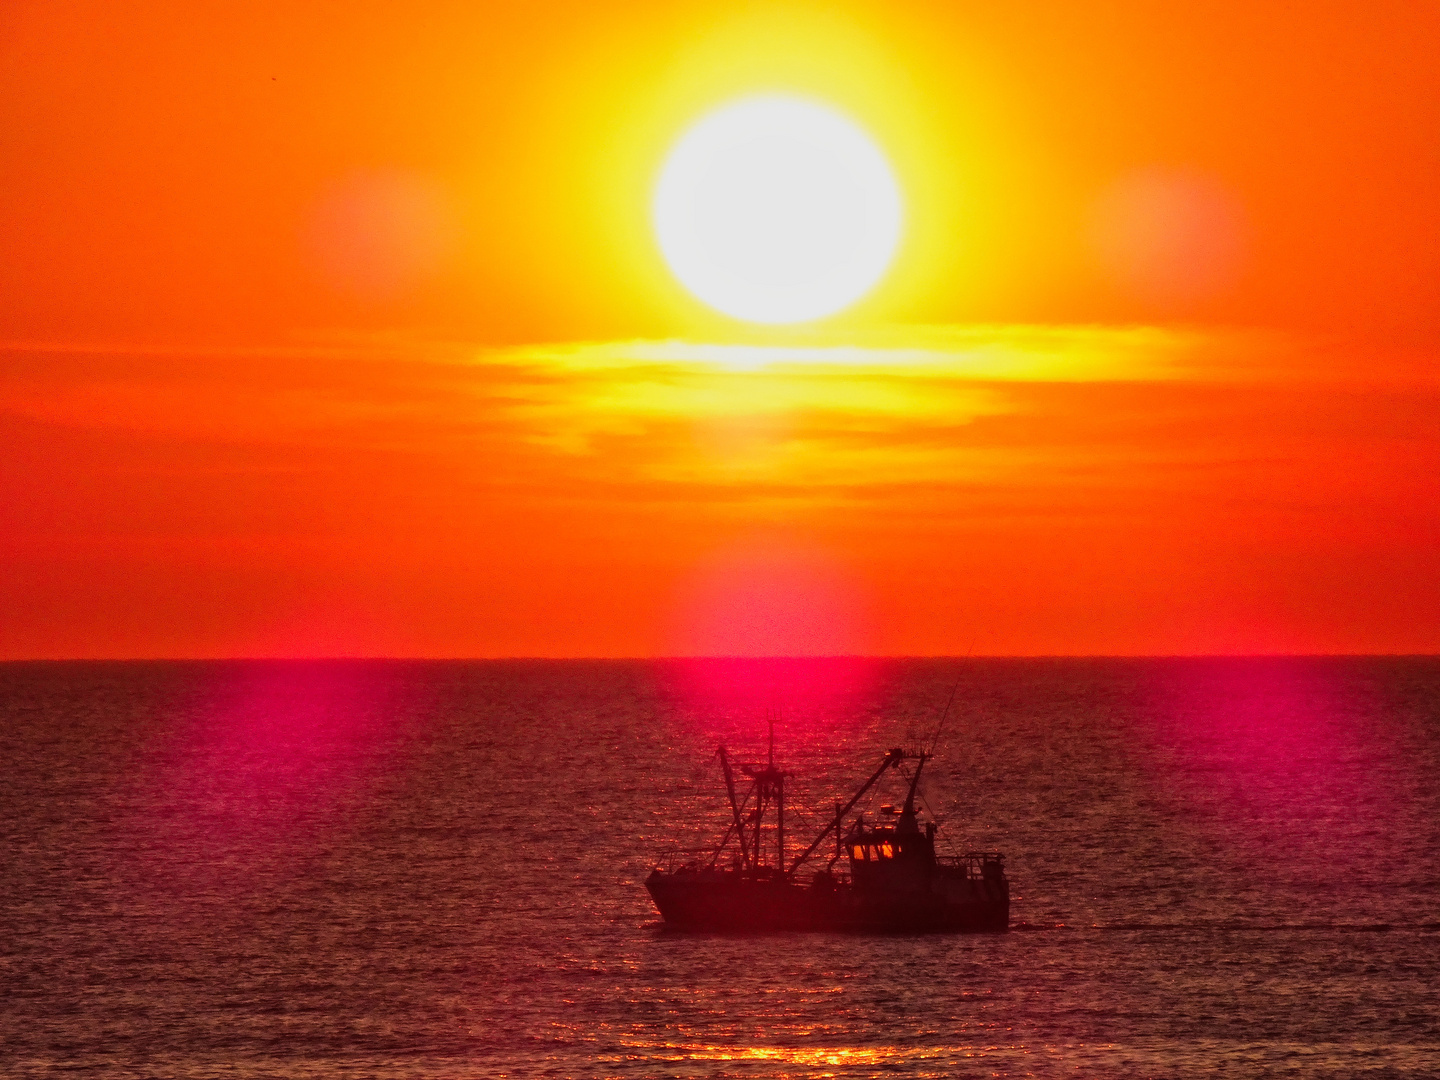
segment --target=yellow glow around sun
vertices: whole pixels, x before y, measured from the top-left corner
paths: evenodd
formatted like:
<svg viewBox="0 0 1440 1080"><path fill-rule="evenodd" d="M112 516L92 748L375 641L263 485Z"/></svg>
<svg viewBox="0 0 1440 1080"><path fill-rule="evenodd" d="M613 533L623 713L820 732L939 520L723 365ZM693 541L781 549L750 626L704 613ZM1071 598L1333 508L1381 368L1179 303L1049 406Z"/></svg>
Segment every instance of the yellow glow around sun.
<svg viewBox="0 0 1440 1080"><path fill-rule="evenodd" d="M900 239L902 219L901 193L885 156L863 130L839 112L800 97L765 95L740 99L701 118L674 146L661 172L653 201L655 231L665 260L680 282L700 300L729 316L754 323L779 324L808 321L838 312L866 294L886 272Z"/></svg>

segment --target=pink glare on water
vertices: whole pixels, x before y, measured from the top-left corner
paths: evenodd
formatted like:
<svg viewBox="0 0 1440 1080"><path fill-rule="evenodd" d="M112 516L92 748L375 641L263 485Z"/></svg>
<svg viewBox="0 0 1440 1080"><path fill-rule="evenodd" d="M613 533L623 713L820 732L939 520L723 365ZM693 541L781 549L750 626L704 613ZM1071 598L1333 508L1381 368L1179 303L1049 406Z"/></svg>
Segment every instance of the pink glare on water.
<svg viewBox="0 0 1440 1080"><path fill-rule="evenodd" d="M1268 870L1270 853L1283 846L1289 866L1301 868L1319 887L1336 873L1362 873L1384 844L1395 809L1398 779L1404 764L1385 732L1372 719L1385 713L1353 685L1326 677L1333 669L1298 658L1185 661L1160 684L1164 697L1152 714L1159 722L1142 736L1175 757L1181 783L1166 796L1185 799L1193 825L1218 837L1246 837L1243 848L1227 853L1259 878Z"/></svg>
<svg viewBox="0 0 1440 1080"><path fill-rule="evenodd" d="M392 768L397 741L397 721L389 681L378 668L360 663L282 661L220 665L213 686L194 703L192 717L178 726L176 736L142 784L139 800L149 816L137 826L149 836L152 876L224 890L245 888L247 868L292 864L362 808L373 784Z"/></svg>
<svg viewBox="0 0 1440 1080"><path fill-rule="evenodd" d="M380 170L353 174L325 190L314 208L305 239L315 267L336 291L368 300L384 300L413 290L439 271L458 245L459 229L456 213L442 188L423 177L398 170Z"/></svg>
<svg viewBox="0 0 1440 1080"><path fill-rule="evenodd" d="M677 700L693 729L717 737L723 736L759 746L767 735L766 719L775 719L778 739L831 731L838 717L847 715L875 689L880 664L872 659L853 657L723 657L681 659L664 662L659 671L662 684Z"/></svg>
<svg viewBox="0 0 1440 1080"><path fill-rule="evenodd" d="M1122 287L1145 298L1162 303L1203 299L1226 288L1238 278L1244 252L1243 214L1236 199L1215 179L1189 170L1152 167L1131 172L1108 187L1094 203L1088 236L1096 256Z"/></svg>

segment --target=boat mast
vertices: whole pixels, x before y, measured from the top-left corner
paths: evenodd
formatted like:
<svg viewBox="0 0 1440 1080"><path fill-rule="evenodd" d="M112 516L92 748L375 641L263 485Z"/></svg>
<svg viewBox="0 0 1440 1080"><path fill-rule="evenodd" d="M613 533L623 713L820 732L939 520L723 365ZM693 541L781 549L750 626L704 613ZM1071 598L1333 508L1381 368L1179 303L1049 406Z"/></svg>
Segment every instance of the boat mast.
<svg viewBox="0 0 1440 1080"><path fill-rule="evenodd" d="M769 764L768 771L774 776L776 784L777 816L777 851L778 855L777 866L783 871L785 863L785 829L784 806L784 774L775 770L774 751L774 717L769 717Z"/></svg>
<svg viewBox="0 0 1440 1080"><path fill-rule="evenodd" d="M773 717L771 718L769 756L767 763L764 767L741 765L741 770L752 779L755 802L754 808L743 820L747 823L753 822L753 832L751 836L751 865L757 869L765 866L764 819L768 807L773 803L776 810L776 850L778 854L778 868L783 872L785 853L784 824L784 780L790 774L776 767L774 757Z"/></svg>
<svg viewBox="0 0 1440 1080"><path fill-rule="evenodd" d="M755 777L757 796L755 815L754 849L756 853L756 867L763 866L762 833L762 824L767 797L771 794L769 786L765 781L769 772L773 770L773 720L767 715L771 734L770 739L769 766Z"/></svg>
<svg viewBox="0 0 1440 1080"><path fill-rule="evenodd" d="M922 750L916 756L919 763L911 780L900 818L899 827L902 832L917 832L915 802L920 776L926 762L930 760L931 754Z"/></svg>

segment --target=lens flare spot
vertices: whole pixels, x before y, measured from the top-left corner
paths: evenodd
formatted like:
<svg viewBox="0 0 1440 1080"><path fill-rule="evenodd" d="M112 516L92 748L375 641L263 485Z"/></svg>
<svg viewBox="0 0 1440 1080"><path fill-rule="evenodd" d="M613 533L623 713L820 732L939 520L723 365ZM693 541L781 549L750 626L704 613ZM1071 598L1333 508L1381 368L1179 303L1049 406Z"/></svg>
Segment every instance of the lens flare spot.
<svg viewBox="0 0 1440 1080"><path fill-rule="evenodd" d="M1206 176L1185 170L1146 168L1123 177L1102 194L1095 205L1090 224L1090 239L1095 253L1119 284L1134 294L1159 302L1187 301L1205 298L1232 284L1239 272L1243 253L1243 216L1237 203L1221 184Z"/></svg>
<svg viewBox="0 0 1440 1080"><path fill-rule="evenodd" d="M391 169L353 174L326 190L314 208L305 238L313 265L336 292L369 301L386 300L411 292L435 275L445 264L459 244L458 216L441 187L421 176Z"/></svg>

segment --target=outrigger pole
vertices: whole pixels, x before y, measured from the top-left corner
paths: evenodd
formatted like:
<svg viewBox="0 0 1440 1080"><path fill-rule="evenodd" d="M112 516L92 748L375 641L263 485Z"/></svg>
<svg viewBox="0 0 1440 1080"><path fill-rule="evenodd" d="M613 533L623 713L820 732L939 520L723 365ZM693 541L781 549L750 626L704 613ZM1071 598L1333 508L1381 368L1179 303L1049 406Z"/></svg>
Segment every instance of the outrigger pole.
<svg viewBox="0 0 1440 1080"><path fill-rule="evenodd" d="M897 767L908 756L903 749L895 748L889 751L880 766L862 786L842 809L838 809L834 818L800 856L796 858L787 871L787 875L793 875L798 866L814 852L832 829L839 831L843 818L881 777L887 769Z"/></svg>
<svg viewBox="0 0 1440 1080"><path fill-rule="evenodd" d="M719 747L719 755L733 817L733 828L738 835L742 856L742 867L748 868L750 862L745 830L742 821L740 807L737 801L733 777L724 745L722 743Z"/></svg>

